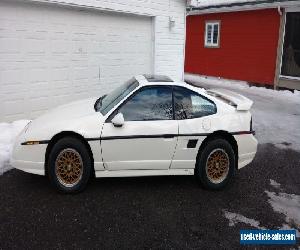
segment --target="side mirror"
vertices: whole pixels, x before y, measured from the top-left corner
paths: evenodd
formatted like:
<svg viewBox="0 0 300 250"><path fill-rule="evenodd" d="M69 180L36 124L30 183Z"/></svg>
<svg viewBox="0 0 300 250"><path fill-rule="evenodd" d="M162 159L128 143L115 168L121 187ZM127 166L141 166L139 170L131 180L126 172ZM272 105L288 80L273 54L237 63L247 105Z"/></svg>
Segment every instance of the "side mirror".
<svg viewBox="0 0 300 250"><path fill-rule="evenodd" d="M122 113L118 113L111 121L114 126L117 127L121 127L123 126L125 122L124 117Z"/></svg>

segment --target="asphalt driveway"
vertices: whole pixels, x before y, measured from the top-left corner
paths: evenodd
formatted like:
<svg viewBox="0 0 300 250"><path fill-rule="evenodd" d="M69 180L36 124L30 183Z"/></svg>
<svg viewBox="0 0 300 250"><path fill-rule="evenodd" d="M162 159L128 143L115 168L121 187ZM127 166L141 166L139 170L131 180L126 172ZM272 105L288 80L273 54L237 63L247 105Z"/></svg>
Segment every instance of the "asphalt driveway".
<svg viewBox="0 0 300 250"><path fill-rule="evenodd" d="M251 225L240 222L230 226L228 220L224 215L224 211L242 214L243 216L259 221L261 226L270 229L277 229L286 223L285 215L274 211L268 201L268 197L265 191L280 192L273 186L269 184L271 179L281 184L281 191L292 194L300 195L300 153L290 150L279 149L271 145L259 145L257 156L252 164L238 172L234 182L223 191L215 192L203 190L197 183L193 177L163 177L121 178L101 179L93 180L85 192L75 195L62 195L55 192L50 185L47 178L24 173L20 171L13 170L0 177L0 249L157 249L236 249L241 247L239 243L239 229L255 229ZM288 249L300 247L298 238L298 246L287 246Z"/></svg>

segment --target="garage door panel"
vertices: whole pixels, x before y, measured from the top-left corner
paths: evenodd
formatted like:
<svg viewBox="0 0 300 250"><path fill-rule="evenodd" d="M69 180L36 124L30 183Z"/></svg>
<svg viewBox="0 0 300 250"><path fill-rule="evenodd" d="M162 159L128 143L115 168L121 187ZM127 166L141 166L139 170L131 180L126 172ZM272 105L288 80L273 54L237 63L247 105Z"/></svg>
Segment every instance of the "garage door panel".
<svg viewBox="0 0 300 250"><path fill-rule="evenodd" d="M21 78L23 74L23 70L17 69L12 69L10 70L2 70L1 73L1 77L0 75L1 82L5 82L7 84L3 84L2 88L7 89L11 87L10 85L18 84L18 82L21 86L22 80Z"/></svg>
<svg viewBox="0 0 300 250"><path fill-rule="evenodd" d="M95 91L100 95L112 89L135 74L152 73L153 62L152 57L152 18L146 17L134 16L92 11L79 11L74 9L45 6L19 2L15 3L2 2L0 6L0 20L1 24L0 31L0 95L5 97L0 99L0 105L6 109L0 113L0 120L12 120L18 118L34 118L43 111L63 103L95 95Z"/></svg>
<svg viewBox="0 0 300 250"><path fill-rule="evenodd" d="M47 87L48 79L48 71L46 67L43 67L39 68L35 68L31 70L31 74L28 74L27 77L29 83L38 83L40 86L40 83L44 83L44 87Z"/></svg>
<svg viewBox="0 0 300 250"><path fill-rule="evenodd" d="M16 94L18 93L12 93L12 98L8 100L4 97L5 103L4 101L3 105L0 107L3 108L3 115L8 118L14 120L21 119L24 114L26 113L26 109L30 109L30 107L29 103L24 104L24 99L22 93Z"/></svg>
<svg viewBox="0 0 300 250"><path fill-rule="evenodd" d="M21 43L19 39L15 38L6 37L2 37L1 39L0 37L0 53L3 54L15 54L20 53Z"/></svg>

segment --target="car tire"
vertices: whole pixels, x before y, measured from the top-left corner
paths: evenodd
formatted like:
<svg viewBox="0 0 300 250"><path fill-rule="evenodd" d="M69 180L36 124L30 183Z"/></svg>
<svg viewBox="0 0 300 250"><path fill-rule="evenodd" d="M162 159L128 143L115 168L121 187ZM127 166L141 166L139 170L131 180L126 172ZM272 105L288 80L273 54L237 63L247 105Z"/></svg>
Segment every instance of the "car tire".
<svg viewBox="0 0 300 250"><path fill-rule="evenodd" d="M87 148L85 144L80 140L76 138L72 137L66 137L59 140L53 147L49 155L48 168L48 175L50 180L53 185L59 192L66 193L77 193L85 189L89 180L93 173L92 161Z"/></svg>
<svg viewBox="0 0 300 250"><path fill-rule="evenodd" d="M231 145L227 140L220 138L215 138L210 140L209 140L201 152L199 152L198 159L196 165L195 174L197 178L203 186L204 188L212 190L219 190L223 188L230 182L234 175L236 166L236 160L235 153Z"/></svg>

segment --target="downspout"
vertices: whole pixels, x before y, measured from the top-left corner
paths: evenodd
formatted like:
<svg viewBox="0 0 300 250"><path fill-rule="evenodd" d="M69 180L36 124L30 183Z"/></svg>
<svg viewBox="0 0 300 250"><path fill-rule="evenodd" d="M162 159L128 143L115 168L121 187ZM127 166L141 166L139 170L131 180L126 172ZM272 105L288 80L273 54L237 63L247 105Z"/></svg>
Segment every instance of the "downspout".
<svg viewBox="0 0 300 250"><path fill-rule="evenodd" d="M280 14L280 21L278 41L277 51L276 64L275 74L274 81L274 88L275 90L278 89L279 85L280 76L282 60L283 46L284 39L285 21L285 9L281 9L281 8L279 5L277 9L278 11L279 16Z"/></svg>
<svg viewBox="0 0 300 250"><path fill-rule="evenodd" d="M282 7L278 6L278 9L277 9L280 16L282 16L283 12L282 14L281 8Z"/></svg>
<svg viewBox="0 0 300 250"><path fill-rule="evenodd" d="M185 63L186 49L186 45L187 29L187 11L185 8L185 12L184 16L185 14L184 23L184 27L185 31L183 32L185 32L184 39L183 57L183 73L182 80L185 81Z"/></svg>

